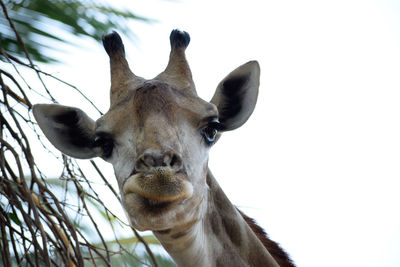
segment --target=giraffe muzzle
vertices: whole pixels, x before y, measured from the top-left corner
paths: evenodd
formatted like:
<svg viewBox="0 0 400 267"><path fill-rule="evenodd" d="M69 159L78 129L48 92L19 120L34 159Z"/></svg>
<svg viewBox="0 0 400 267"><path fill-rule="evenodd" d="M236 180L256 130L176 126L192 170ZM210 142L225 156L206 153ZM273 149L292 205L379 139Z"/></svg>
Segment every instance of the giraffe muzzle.
<svg viewBox="0 0 400 267"><path fill-rule="evenodd" d="M161 167L150 173L138 173L134 174L128 178L123 187L123 192L125 195L133 193L151 201L151 203L155 202L171 202L191 197L193 193L193 186L187 179L186 175L183 173L176 173L169 168Z"/></svg>

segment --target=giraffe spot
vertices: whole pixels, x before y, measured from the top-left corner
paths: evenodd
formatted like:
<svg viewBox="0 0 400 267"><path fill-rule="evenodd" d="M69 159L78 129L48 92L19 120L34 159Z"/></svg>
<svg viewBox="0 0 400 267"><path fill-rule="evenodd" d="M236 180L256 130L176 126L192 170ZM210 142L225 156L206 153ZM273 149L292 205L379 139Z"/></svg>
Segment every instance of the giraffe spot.
<svg viewBox="0 0 400 267"><path fill-rule="evenodd" d="M226 233L233 244L237 246L240 246L242 240L241 235L241 229L239 224L233 220L229 218L224 218L222 222Z"/></svg>
<svg viewBox="0 0 400 267"><path fill-rule="evenodd" d="M231 206L230 202L221 188L218 188L215 193L214 195L215 203L219 211L225 213L230 211L231 210Z"/></svg>
<svg viewBox="0 0 400 267"><path fill-rule="evenodd" d="M210 216L211 230L212 228L213 233L217 236L219 235L221 230L220 221L218 214L216 211L213 211Z"/></svg>

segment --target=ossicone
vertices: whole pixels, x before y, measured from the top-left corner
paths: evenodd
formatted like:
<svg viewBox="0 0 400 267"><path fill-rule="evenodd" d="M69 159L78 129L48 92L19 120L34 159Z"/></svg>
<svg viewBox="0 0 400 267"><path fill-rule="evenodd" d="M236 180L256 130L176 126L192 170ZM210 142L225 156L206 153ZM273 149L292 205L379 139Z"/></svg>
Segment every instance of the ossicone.
<svg viewBox="0 0 400 267"><path fill-rule="evenodd" d="M136 87L136 85L141 83L144 79L137 76L130 70L129 65L125 57L125 50L123 42L120 36L117 32L113 31L111 34L103 35L102 39L103 45L110 59L111 86L111 90L110 94L111 100L111 105L116 103L128 93L131 89Z"/></svg>
<svg viewBox="0 0 400 267"><path fill-rule="evenodd" d="M125 51L124 46L122 40L120 36L117 32L113 31L112 33L105 35L102 36L102 39L103 45L107 53L110 57L116 53L121 53L124 55L125 55Z"/></svg>
<svg viewBox="0 0 400 267"><path fill-rule="evenodd" d="M190 42L190 37L187 32L176 29L171 32L170 36L170 40L171 50L168 64L165 70L155 78L168 83L176 87L177 89L182 90L196 94L195 88L192 77L191 71L185 55L185 51Z"/></svg>
<svg viewBox="0 0 400 267"><path fill-rule="evenodd" d="M171 48L185 48L189 45L190 41L190 36L187 32L178 30L179 29L175 29L171 32L170 36L170 40Z"/></svg>

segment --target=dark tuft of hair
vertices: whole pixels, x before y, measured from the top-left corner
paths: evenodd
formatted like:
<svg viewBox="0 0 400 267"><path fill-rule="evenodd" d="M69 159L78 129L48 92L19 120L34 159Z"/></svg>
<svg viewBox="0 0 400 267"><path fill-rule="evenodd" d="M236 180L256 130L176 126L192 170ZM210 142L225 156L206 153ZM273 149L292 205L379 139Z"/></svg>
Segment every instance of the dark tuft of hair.
<svg viewBox="0 0 400 267"><path fill-rule="evenodd" d="M109 56L113 55L114 53L121 52L124 54L125 52L124 46L122 40L120 36L117 32L113 31L112 33L105 35L102 36L102 39L103 45L106 51Z"/></svg>
<svg viewBox="0 0 400 267"><path fill-rule="evenodd" d="M295 267L295 265L287 253L281 248L279 244L269 238L267 234L255 221L255 220L249 217L242 212L238 209L239 212L250 227L257 237L263 244L264 246L275 260L277 262L279 266L284 267Z"/></svg>
<svg viewBox="0 0 400 267"><path fill-rule="evenodd" d="M170 43L172 48L185 48L189 45L190 41L190 36L187 32L178 30L179 29L176 29L172 31L170 35Z"/></svg>

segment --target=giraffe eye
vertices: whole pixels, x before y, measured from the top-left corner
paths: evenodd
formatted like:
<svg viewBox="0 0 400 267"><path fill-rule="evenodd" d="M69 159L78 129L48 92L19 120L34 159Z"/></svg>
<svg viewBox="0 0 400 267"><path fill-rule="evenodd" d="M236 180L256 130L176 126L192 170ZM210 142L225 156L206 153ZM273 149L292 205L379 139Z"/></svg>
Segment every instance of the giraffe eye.
<svg viewBox="0 0 400 267"><path fill-rule="evenodd" d="M205 141L209 144L211 144L215 142L215 139L218 132L217 129L213 128L214 127L207 126L202 130L202 134L205 139Z"/></svg>
<svg viewBox="0 0 400 267"><path fill-rule="evenodd" d="M96 147L100 147L102 150L102 155L104 158L108 158L112 155L114 144L114 142L112 138L108 136L101 134L103 135L96 135L95 139L94 140L94 146Z"/></svg>
<svg viewBox="0 0 400 267"><path fill-rule="evenodd" d="M207 126L201 129L201 134L208 145L212 145L216 140L217 135L218 133L219 125L220 125L218 121L217 120L213 120L215 121L210 122Z"/></svg>

